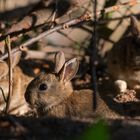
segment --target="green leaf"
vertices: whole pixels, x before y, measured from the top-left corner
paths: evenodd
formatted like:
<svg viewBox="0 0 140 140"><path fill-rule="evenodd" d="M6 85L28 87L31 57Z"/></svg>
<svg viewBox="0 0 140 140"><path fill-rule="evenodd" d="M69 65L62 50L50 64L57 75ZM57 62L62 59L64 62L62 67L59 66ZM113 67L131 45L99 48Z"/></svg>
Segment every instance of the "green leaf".
<svg viewBox="0 0 140 140"><path fill-rule="evenodd" d="M80 138L80 140L109 140L110 139L109 135L108 128L104 121L99 121L98 123L94 124L91 126L90 127Z"/></svg>

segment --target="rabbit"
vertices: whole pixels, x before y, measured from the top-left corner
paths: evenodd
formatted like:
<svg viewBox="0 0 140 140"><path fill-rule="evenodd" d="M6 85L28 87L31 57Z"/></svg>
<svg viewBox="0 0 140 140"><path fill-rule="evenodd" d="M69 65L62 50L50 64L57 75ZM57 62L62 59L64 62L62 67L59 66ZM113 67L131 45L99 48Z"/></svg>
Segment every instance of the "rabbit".
<svg viewBox="0 0 140 140"><path fill-rule="evenodd" d="M27 104L24 98L24 93L27 85L32 79L32 77L29 77L24 74L23 73L21 69L17 66L16 66L19 61L20 57L20 51L19 53L15 53L12 58L13 77L13 89L11 99L10 105L8 111L9 114L20 115L22 115L29 111L30 109ZM9 81L8 74L9 70L8 65L5 61L0 61L0 110L2 113L5 109L6 105L6 100L8 95L9 87L8 89Z"/></svg>
<svg viewBox="0 0 140 140"><path fill-rule="evenodd" d="M116 44L115 45L109 53L108 56L108 60L107 64L109 72L116 81L115 82L115 83L118 93L122 93L126 92L128 88L131 89L138 91L140 88L140 27L137 20L134 16L131 16L130 19L130 31L129 35L128 35L123 38Z"/></svg>
<svg viewBox="0 0 140 140"><path fill-rule="evenodd" d="M94 110L98 116L99 112L100 113L108 115L109 117L113 116L117 116L116 114L109 110L109 109L102 99L98 96L99 105L98 109L100 110L96 112L93 108L93 101L94 95L93 91L89 89L79 90L73 90L70 80L74 77L78 69L79 63L77 59L77 58L70 59L70 60L65 62L64 52L57 52L55 58L55 68L54 72L50 73L42 73L33 80L31 81L27 87L25 94L25 99L28 103L31 108L35 109L36 112L39 117L45 116L50 117L58 117L62 118L67 117L88 117L94 115Z"/></svg>

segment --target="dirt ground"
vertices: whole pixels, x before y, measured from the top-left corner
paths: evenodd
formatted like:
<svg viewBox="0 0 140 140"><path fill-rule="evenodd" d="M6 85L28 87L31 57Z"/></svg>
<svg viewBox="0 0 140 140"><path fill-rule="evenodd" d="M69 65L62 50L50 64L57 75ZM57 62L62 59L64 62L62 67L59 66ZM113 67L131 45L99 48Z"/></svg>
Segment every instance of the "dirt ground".
<svg viewBox="0 0 140 140"><path fill-rule="evenodd" d="M78 136L82 135L82 134L90 124L94 122L95 123L93 119L74 119L76 120L61 119L51 118L41 119L26 117L21 117L7 116L5 117L0 117L0 138L3 139L48 139L52 140L59 139L65 139L78 138ZM109 127L109 134L111 135L111 139L113 140L117 140L118 139L123 140L124 138L128 140L136 140L139 138L140 134L140 120L130 119L121 120L117 119L119 120L107 120L107 123ZM90 138L93 139L94 137Z"/></svg>

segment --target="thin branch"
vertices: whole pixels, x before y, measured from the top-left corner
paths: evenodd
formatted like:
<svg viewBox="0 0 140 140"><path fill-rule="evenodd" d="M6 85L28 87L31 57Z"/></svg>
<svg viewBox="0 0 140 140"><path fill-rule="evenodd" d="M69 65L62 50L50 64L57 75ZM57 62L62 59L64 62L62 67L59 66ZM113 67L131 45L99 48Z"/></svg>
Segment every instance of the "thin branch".
<svg viewBox="0 0 140 140"><path fill-rule="evenodd" d="M82 17L71 20L62 24L58 25L53 28L43 32L37 36L28 40L24 43L19 46L21 47L17 47L12 50L11 53L15 53L15 52L24 50L24 47L28 47L26 46L30 47L30 45L36 42L42 38L50 34L59 30L68 28L74 25L84 21L89 20L90 16L89 18L89 14L87 14L83 16ZM4 55L0 58L2 60L8 57L8 54L6 54Z"/></svg>
<svg viewBox="0 0 140 140"><path fill-rule="evenodd" d="M91 55L90 59L91 67L92 76L93 88L94 93L93 96L93 107L95 111L97 107L97 96L98 92L97 83L96 70L96 66L97 56L96 58L97 54L97 33L96 29L97 23L96 24L97 19L97 15L95 14L97 14L96 9L97 11L97 0L93 0L94 4L93 8L94 18L95 22L94 23L93 33L91 42L90 46L91 44L90 48L91 46Z"/></svg>
<svg viewBox="0 0 140 140"><path fill-rule="evenodd" d="M91 34L93 33L91 29L88 29L88 28L84 26L80 26L79 28Z"/></svg>
<svg viewBox="0 0 140 140"><path fill-rule="evenodd" d="M8 113L11 100L12 92L13 83L13 79L11 78L13 78L12 71L12 66L11 51L11 43L10 36L7 36L6 40L5 41L6 46L8 50L8 54L9 68L9 92L8 93L6 106L5 111L6 115Z"/></svg>

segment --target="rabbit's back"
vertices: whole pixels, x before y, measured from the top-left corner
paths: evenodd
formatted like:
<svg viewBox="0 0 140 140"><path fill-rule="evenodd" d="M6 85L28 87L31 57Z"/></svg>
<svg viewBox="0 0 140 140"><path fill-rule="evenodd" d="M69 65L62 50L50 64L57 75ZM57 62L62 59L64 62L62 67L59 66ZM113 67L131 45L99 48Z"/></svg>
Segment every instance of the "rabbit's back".
<svg viewBox="0 0 140 140"><path fill-rule="evenodd" d="M92 115L93 115L93 95L92 90L80 90L76 91L76 89L70 96L70 97L64 100L59 104L56 106L50 109L46 112L44 113L48 116L63 117L61 118L66 117L88 117Z"/></svg>

